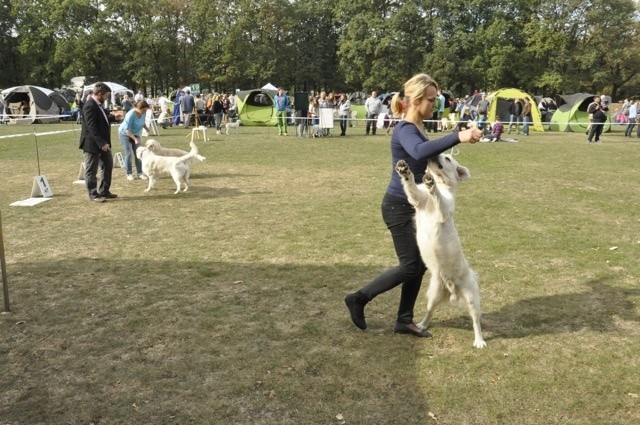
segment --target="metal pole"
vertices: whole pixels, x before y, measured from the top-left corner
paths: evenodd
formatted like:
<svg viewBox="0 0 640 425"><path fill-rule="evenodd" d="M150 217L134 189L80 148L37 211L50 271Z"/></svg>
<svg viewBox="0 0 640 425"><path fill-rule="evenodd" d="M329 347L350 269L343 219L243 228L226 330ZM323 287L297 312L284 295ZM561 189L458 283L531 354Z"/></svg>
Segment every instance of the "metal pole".
<svg viewBox="0 0 640 425"><path fill-rule="evenodd" d="M7 277L5 256L3 236L2 225L1 212L0 215L0 262L2 278L2 282L4 299L4 306L6 312L11 312L10 308L8 286Z"/></svg>
<svg viewBox="0 0 640 425"><path fill-rule="evenodd" d="M36 148L37 162L38 172L38 176L40 176L41 175L39 158L39 154L38 145L36 128L34 126L34 135Z"/></svg>

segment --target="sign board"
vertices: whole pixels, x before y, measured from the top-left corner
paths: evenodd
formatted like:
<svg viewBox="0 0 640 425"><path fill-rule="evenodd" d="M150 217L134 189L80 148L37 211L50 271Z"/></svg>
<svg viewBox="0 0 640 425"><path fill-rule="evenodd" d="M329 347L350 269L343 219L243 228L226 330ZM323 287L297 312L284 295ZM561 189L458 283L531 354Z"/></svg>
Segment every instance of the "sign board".
<svg viewBox="0 0 640 425"><path fill-rule="evenodd" d="M37 197L41 196L45 198L49 198L53 196L53 193L51 188L46 177L44 176L35 176L34 179L32 188L31 197Z"/></svg>

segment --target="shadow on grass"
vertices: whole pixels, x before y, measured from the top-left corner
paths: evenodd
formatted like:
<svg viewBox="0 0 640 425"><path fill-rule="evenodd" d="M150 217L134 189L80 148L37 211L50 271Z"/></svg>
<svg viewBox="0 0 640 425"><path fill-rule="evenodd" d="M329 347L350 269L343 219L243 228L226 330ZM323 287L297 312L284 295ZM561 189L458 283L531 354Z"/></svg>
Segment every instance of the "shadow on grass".
<svg viewBox="0 0 640 425"><path fill-rule="evenodd" d="M191 186L187 192L183 192L175 193L175 186L171 187L163 186L159 188L157 184L149 193L144 193L142 188L141 190L142 194L122 196L115 200L109 202L133 202L142 201L147 202L155 200L160 201L182 199L202 200L206 199L225 198L238 197L250 195L262 194L267 195L272 192L248 192L231 188L212 188Z"/></svg>
<svg viewBox="0 0 640 425"><path fill-rule="evenodd" d="M190 180L196 179L197 180L201 179L224 178L255 178L261 176L257 174L249 174L227 173L199 173L197 169L192 171L190 178Z"/></svg>
<svg viewBox="0 0 640 425"><path fill-rule="evenodd" d="M379 272L378 267L281 265L135 259L109 260L78 258L65 261L15 264L8 267L14 314L0 317L1 336L0 345L0 416L4 421L20 423L237 423L268 424L334 423L339 414L349 423L428 423L428 407L417 378L417 352L421 346L419 338L393 336L390 326L384 333L360 332L353 327L343 303L343 295Z"/></svg>
<svg viewBox="0 0 640 425"><path fill-rule="evenodd" d="M482 317L483 331L491 335L486 340L501 338L520 338L537 335L577 332L584 329L601 332L619 331L617 320L640 322L636 304L629 298L640 295L640 289L631 289L612 286L607 284L614 277L606 277L585 282L586 289L579 293L561 294L524 299L505 306L497 311L484 313ZM450 320L439 322L435 313L434 326L472 329L470 318L465 314Z"/></svg>

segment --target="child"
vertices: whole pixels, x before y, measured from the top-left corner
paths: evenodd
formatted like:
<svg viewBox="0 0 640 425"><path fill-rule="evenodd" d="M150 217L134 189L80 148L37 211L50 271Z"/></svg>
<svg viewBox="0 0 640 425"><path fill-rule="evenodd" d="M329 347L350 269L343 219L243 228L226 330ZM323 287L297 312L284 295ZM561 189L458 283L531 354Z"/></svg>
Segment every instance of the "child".
<svg viewBox="0 0 640 425"><path fill-rule="evenodd" d="M503 125L501 120L499 116L496 116L496 122L492 125L491 130L491 134L486 135L481 141L486 142L499 142L501 138L503 131Z"/></svg>
<svg viewBox="0 0 640 425"><path fill-rule="evenodd" d="M163 129L167 129L167 126L172 126L173 124L170 117L171 117L171 113L169 109L167 108L166 110L162 112L158 118L158 122Z"/></svg>

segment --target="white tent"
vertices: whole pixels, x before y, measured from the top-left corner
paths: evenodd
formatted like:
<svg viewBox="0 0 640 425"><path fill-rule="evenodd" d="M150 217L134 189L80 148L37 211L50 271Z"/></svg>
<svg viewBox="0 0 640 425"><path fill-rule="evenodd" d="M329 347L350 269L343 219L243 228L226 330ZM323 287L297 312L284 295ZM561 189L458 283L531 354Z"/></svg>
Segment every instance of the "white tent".
<svg viewBox="0 0 640 425"><path fill-rule="evenodd" d="M277 91L279 89L273 85L274 84L268 83L265 86L261 87L261 89Z"/></svg>
<svg viewBox="0 0 640 425"><path fill-rule="evenodd" d="M131 100L135 96L133 91L117 83L111 82L104 82L111 90L111 98L109 102L110 106L119 104L119 101L123 95L127 94ZM95 84L91 84L84 87L83 92L83 99L89 93L93 91Z"/></svg>
<svg viewBox="0 0 640 425"><path fill-rule="evenodd" d="M37 86L28 85L13 87L6 89L1 92L3 100L4 110L4 119L13 124L49 123L59 121L61 116L65 112L69 110L69 104L60 94L52 90Z"/></svg>

